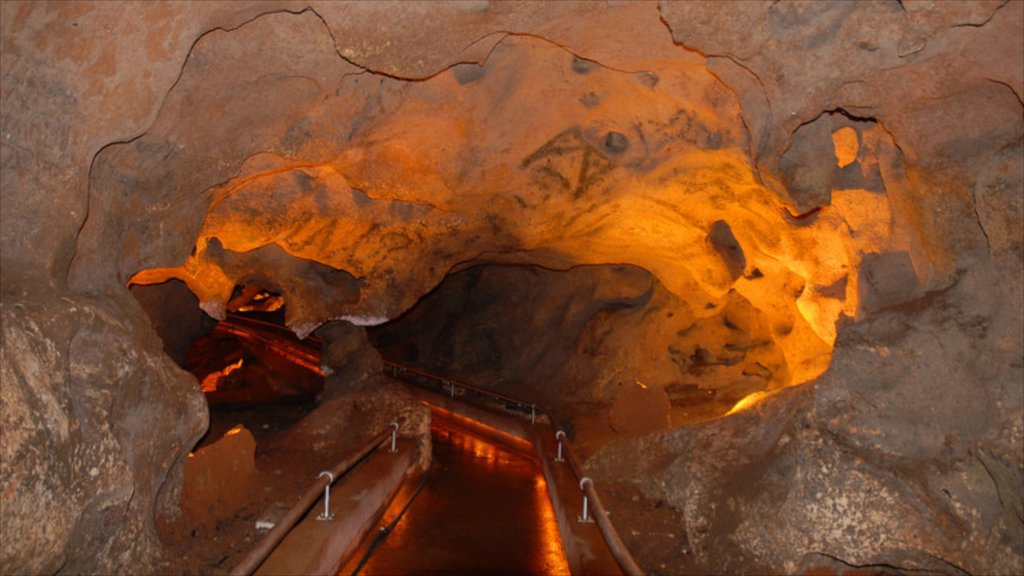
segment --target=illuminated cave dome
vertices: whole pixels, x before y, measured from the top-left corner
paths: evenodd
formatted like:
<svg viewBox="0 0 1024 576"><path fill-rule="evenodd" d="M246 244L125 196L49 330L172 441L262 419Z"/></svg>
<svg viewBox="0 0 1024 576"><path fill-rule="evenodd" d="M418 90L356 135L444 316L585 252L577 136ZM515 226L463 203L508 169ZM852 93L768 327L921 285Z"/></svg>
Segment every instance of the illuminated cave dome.
<svg viewBox="0 0 1024 576"><path fill-rule="evenodd" d="M685 331L688 324L749 303L763 333L756 336L780 350L783 358L760 387L773 389L814 379L827 367L839 315L855 316L860 300L858 270L865 255L910 251L908 240L891 237L892 209L878 166L893 163L898 151L877 123L827 111L797 132L796 144L782 155L782 171L799 162L792 179L820 201L796 205L759 183L738 101L698 58L682 54L665 38L656 39L645 54L604 65L543 39L508 37L497 43L482 66L454 66L418 83L345 74L351 66L335 57L327 33L312 14L269 16L254 22L252 38L224 56L220 33L198 43L156 126L138 142L108 148L98 161L116 196L119 181L153 191L195 186L209 200L191 256L179 266L126 271L137 284L182 279L199 298L203 310L220 317L241 277L257 272L278 285L291 304L285 321L301 337L328 320L343 319L369 326L400 315L451 272L476 264L517 263L564 270L583 265L633 265L651 273L679 313L670 327L648 328L657 347L667 351L674 342L659 333ZM153 148L192 149L196 135L225 139L240 126L262 126L254 116L215 126L183 103L201 101L219 109L241 110L247 84L264 77L297 78L276 87L275 98L296 94L274 121L290 118L283 142L278 133L226 144L245 159L235 176L207 189L189 180L167 187L167 177L196 179L194 172L165 161L158 172L138 173ZM313 28L304 45L269 53L262 28ZM726 341L705 331L702 347L714 363ZM669 370L654 377L659 388L679 383ZM370 112L351 104L367 99L383 104ZM806 158L809 145L832 151ZM833 147L833 133L847 136L839 148ZM221 74L228 67L235 71L227 83ZM804 176L810 163L817 181Z"/></svg>

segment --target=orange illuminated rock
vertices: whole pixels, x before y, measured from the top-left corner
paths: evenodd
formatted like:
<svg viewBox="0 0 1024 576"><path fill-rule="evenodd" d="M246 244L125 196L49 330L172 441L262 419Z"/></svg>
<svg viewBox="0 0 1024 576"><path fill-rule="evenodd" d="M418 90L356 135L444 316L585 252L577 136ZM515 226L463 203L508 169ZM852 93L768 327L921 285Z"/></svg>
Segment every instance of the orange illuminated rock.
<svg viewBox="0 0 1024 576"><path fill-rule="evenodd" d="M225 433L219 440L190 454L185 465L184 488L182 495L182 508L195 522L203 524L221 521L233 515L253 499L253 491L260 490L259 475L255 465L256 442L249 430L240 424Z"/></svg>
<svg viewBox="0 0 1024 576"><path fill-rule="evenodd" d="M737 103L718 81L697 65L651 62L646 74L625 73L592 63L583 71L567 50L536 39L508 39L497 46L472 82L460 81L455 70L412 85L385 79L369 87L353 77L304 110L304 118L316 118L301 146L311 157L285 156L269 152L246 156L236 177L202 192L206 209L192 252L175 267L126 270L135 284L180 278L196 293L204 310L219 318L236 286L255 273L269 280L289 302L286 321L301 337L332 318L373 326L399 316L454 269L472 263L528 263L561 269L584 264L626 263L646 268L700 317L734 289L774 320L771 338L783 348L790 368L785 385L809 380L825 370L838 316L856 309L856 290L822 294L818 287L850 285L861 254L890 248L887 235L853 235L841 209L795 221L774 194L760 184L743 144L744 129ZM196 47L210 58L234 58L250 77L265 78L269 67L287 65L244 58L246 40L228 57L221 40ZM186 66L187 87L173 91L170 99L218 100L204 95L209 69ZM135 145L136 151L119 150L101 159L104 175L134 170L124 162L145 150ZM187 125L163 123L168 133L145 138L170 142L190 138ZM354 115L346 103L356 97L380 99L382 108ZM318 60L291 63L301 71ZM308 49L316 54L319 40L313 35Z"/></svg>
<svg viewBox="0 0 1024 576"><path fill-rule="evenodd" d="M843 168L853 163L857 159L859 148L859 142L856 130L848 126L844 126L832 132L832 137L837 167Z"/></svg>

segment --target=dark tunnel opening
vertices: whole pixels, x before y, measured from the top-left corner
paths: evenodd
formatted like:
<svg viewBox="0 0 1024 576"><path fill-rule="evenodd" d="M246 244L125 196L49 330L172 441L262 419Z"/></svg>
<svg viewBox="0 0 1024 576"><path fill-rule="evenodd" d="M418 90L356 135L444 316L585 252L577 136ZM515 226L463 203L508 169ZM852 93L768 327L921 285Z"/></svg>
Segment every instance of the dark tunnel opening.
<svg viewBox="0 0 1024 576"><path fill-rule="evenodd" d="M196 377L209 409L209 429L193 449L199 449L217 442L230 430L240 425L254 432L258 448L263 449L271 437L299 421L313 409L323 388L323 376L319 367L320 341L312 335L300 341L285 325L286 302L282 294L267 282L251 281L236 286L228 303L226 317L221 321L214 320L199 308L198 301L183 282L173 279L161 284L130 286L131 292L149 316L153 327L164 343L165 350L179 366Z"/></svg>

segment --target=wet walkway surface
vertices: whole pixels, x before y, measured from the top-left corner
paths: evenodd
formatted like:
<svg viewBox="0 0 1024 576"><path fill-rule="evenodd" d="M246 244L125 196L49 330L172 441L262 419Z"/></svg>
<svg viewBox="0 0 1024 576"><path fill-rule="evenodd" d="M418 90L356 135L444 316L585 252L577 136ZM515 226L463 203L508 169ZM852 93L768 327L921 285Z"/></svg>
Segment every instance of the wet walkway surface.
<svg viewBox="0 0 1024 576"><path fill-rule="evenodd" d="M568 569L543 476L538 464L525 456L474 435L435 416L432 427L434 462L423 487L389 535L379 543L359 573L364 575L505 574L567 574ZM409 499L420 481L416 480L401 492L381 523L392 520ZM352 574L368 547L365 542L340 574Z"/></svg>

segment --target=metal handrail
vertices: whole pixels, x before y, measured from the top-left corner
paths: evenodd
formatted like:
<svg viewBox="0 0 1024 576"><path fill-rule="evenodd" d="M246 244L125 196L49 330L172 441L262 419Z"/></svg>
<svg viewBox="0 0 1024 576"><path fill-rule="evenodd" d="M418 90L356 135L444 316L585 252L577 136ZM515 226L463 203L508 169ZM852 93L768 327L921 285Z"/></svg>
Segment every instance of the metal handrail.
<svg viewBox="0 0 1024 576"><path fill-rule="evenodd" d="M563 454L562 438L565 438L564 455L573 473L579 481L580 488L584 495L584 515L586 511L588 499L593 502L594 519L612 555L627 576L642 576L644 573L627 548L610 520L609 514L598 496L593 480L582 474L582 470L569 443L566 433L562 430L558 430L555 435L558 442L558 454L555 461L560 461ZM397 370L413 373L443 383L456 383L451 379L432 374L391 361L382 359L383 364ZM462 387L509 402L517 403L523 406L531 406L535 412L546 413L541 410L537 410L534 404L525 402L499 393L469 385L457 383Z"/></svg>
<svg viewBox="0 0 1024 576"><path fill-rule="evenodd" d="M580 490L584 493L583 516L580 521L587 521L588 498L592 502L593 517L610 551L622 570L629 576L642 576L644 573L627 548L610 520L609 515L598 495L592 479L583 475L581 468L564 431L560 430L555 433L559 443L558 448L559 455L564 455L564 459L568 461L570 468L579 481ZM564 448L561 439L565 439Z"/></svg>
<svg viewBox="0 0 1024 576"><path fill-rule="evenodd" d="M313 345L304 341L295 340L292 333L290 339L286 339L288 346L284 347L278 345L268 338L266 334L276 334L283 335L287 329L275 330L267 330L262 327L253 329L251 321L239 322L232 320L219 323L217 329L242 338L260 342L270 351L286 358L295 364L321 375L321 352ZM265 326L274 328L273 324L259 323ZM260 329L265 334L259 334Z"/></svg>
<svg viewBox="0 0 1024 576"><path fill-rule="evenodd" d="M294 332L289 327L249 317L236 313L228 312L222 323L240 325L247 325L261 329L278 333L295 341L310 346L317 347L323 344L316 336L310 335L303 339L299 339Z"/></svg>
<svg viewBox="0 0 1024 576"><path fill-rule="evenodd" d="M312 506L324 490L360 462L392 435L392 429L382 432L369 441L356 453L341 461L333 468L320 476L303 495L301 499L290 509L231 572L231 576L247 576L253 573L275 549L299 520Z"/></svg>
<svg viewBox="0 0 1024 576"><path fill-rule="evenodd" d="M489 396L504 402L516 404L525 408L530 408L532 419L535 420L536 415L544 413L542 410L538 409L535 403L528 402L490 390L448 378L436 375L389 360L382 359L382 365L392 368L397 378L397 371L408 372L439 382L443 385L453 385L485 396Z"/></svg>

